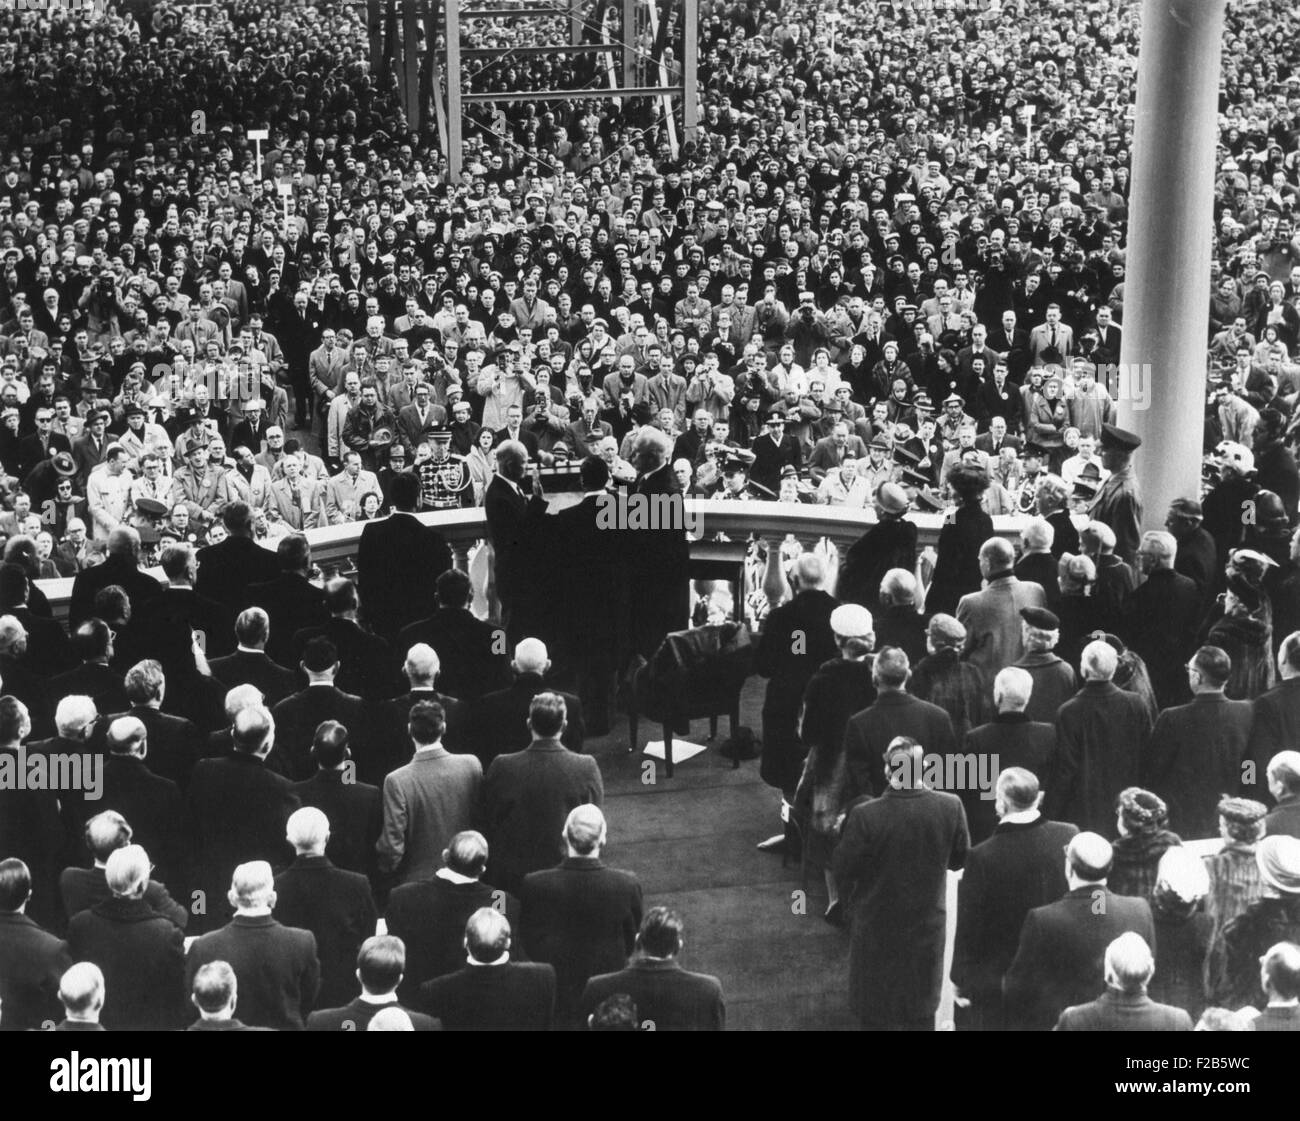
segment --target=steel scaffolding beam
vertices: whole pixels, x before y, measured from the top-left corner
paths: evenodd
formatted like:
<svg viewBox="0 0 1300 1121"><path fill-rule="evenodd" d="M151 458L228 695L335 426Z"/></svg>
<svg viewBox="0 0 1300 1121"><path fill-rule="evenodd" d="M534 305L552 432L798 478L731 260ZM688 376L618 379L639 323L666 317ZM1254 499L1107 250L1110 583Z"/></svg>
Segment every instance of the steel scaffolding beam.
<svg viewBox="0 0 1300 1121"><path fill-rule="evenodd" d="M619 43L584 42L587 25L580 14L580 0L541 8L510 9L486 7L461 8L459 0L445 0L445 51L443 71L446 81L445 113L438 112L440 125L445 115L447 158L451 182L459 184L463 171L464 109L472 105L644 98L681 97L685 139L694 139L698 124L697 65L698 0L668 0L662 12L665 23L672 9L681 4L682 57L675 60L680 72L680 85L636 86L637 60L636 24L639 4L658 0L621 0L622 26ZM462 63L463 58L503 58L512 54L521 56L619 54L623 64L611 72L611 88L593 88L473 93L464 93ZM514 48L461 48L461 21L473 19L533 19L568 15L568 43L536 44ZM644 70L651 81L657 76L657 59ZM613 73L621 73L621 84L613 80Z"/></svg>

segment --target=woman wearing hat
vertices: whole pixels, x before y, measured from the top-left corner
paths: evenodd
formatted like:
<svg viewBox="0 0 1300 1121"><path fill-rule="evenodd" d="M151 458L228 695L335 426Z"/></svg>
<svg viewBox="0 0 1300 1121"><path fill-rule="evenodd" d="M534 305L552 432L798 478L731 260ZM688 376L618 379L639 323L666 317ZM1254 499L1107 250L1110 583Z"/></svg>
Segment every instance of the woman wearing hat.
<svg viewBox="0 0 1300 1121"><path fill-rule="evenodd" d="M1265 610L1267 600L1259 586L1251 582L1243 573L1238 572L1228 576L1228 587L1220 597L1222 616L1211 627L1206 639L1207 644L1222 648L1231 659L1232 671L1225 688L1225 695L1234 700L1252 700L1275 684L1275 669L1271 620Z"/></svg>
<svg viewBox="0 0 1300 1121"><path fill-rule="evenodd" d="M1161 858L1168 849L1182 844L1181 838L1166 828L1168 816L1166 803L1154 793L1135 787L1128 787L1120 793L1117 803L1117 839L1113 842L1114 862L1107 886L1117 894L1151 899L1156 885L1158 868Z"/></svg>
<svg viewBox="0 0 1300 1121"><path fill-rule="evenodd" d="M1265 805L1254 800L1224 795L1217 806L1219 831L1224 843L1219 852L1204 858L1209 880L1204 910L1212 922L1209 950L1205 961L1204 986L1206 993L1213 994L1219 991L1226 974L1223 940L1223 931L1229 923L1261 897L1262 885L1256 854L1257 846L1264 834Z"/></svg>
<svg viewBox="0 0 1300 1121"><path fill-rule="evenodd" d="M1210 995L1215 1004L1237 1009L1249 1004L1262 1009L1267 1000L1260 983L1260 957L1279 940L1300 943L1300 839L1286 835L1270 835L1258 843L1256 858L1261 880L1261 897L1249 905L1244 912L1228 922L1223 931L1223 977Z"/></svg>
<svg viewBox="0 0 1300 1121"><path fill-rule="evenodd" d="M1064 441L1064 431L1068 423L1068 416L1065 403L1061 398L1061 378L1054 373L1045 380L1040 393L1033 394L1029 399L1026 422L1027 439L1046 451L1049 471L1059 474L1067 450Z"/></svg>
<svg viewBox="0 0 1300 1121"><path fill-rule="evenodd" d="M946 517L939 536L936 567L926 597L926 610L931 613L955 614L958 602L963 595L980 590L982 583L979 561L979 551L984 542L994 535L993 519L982 509L981 501L988 486L988 476L981 467L959 464L950 471L947 482L957 502L957 508Z"/></svg>

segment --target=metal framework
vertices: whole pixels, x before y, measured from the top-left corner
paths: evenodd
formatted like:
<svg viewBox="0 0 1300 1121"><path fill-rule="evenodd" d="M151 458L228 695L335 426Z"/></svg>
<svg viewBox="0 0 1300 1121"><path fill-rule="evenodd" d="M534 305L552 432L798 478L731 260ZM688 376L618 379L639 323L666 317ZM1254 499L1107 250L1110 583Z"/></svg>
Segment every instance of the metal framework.
<svg viewBox="0 0 1300 1121"><path fill-rule="evenodd" d="M698 0L670 0L662 12L661 26L666 27L668 12L678 6L683 32L682 83L678 85L639 86L635 84L637 54L643 54L636 45L636 17L639 3L657 4L658 0L608 0L622 5L622 25L620 42L583 42L584 21L579 14L579 0L560 0L542 7L515 9L484 7L461 8L459 0L444 0L444 51L431 63L436 76L433 92L440 133L452 181L459 184L462 178L464 110L469 105L514 103L532 101L585 101L647 97L663 99L665 116L671 124L670 97L681 96L685 139L694 140L698 125L697 56ZM512 54L522 56L550 55L598 55L621 56L621 82L616 81L611 68L609 88L596 88L480 93L463 93L462 60L469 58L502 58ZM501 18L513 21L563 16L567 7L569 22L569 44L523 46L514 48L461 48L461 20ZM647 58L652 68L665 73L659 62L664 36L659 34L655 55ZM418 119L418 107L408 105L408 118ZM419 92L410 81L406 85L416 97ZM415 0L405 0L405 7L413 9ZM445 87L445 102L440 94Z"/></svg>

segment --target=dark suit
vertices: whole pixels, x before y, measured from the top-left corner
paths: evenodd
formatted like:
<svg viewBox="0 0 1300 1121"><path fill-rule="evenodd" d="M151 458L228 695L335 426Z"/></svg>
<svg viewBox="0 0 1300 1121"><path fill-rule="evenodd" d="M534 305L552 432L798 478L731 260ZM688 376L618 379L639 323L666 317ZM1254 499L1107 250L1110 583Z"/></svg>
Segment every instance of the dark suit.
<svg viewBox="0 0 1300 1121"><path fill-rule="evenodd" d="M209 929L214 915L226 915L225 902L232 875L238 864L261 859L276 865L287 863L288 848L284 833L288 818L300 805L289 781L265 767L262 761L246 753L236 753L223 758L202 760L196 765L189 793L191 817L197 862L196 883L207 892Z"/></svg>
<svg viewBox="0 0 1300 1121"><path fill-rule="evenodd" d="M0 1004L3 1010L0 1031L20 1031L38 1029L46 1021L55 1022L63 1016L57 995L62 974L74 964L65 942L44 930L26 914L4 911L0 915Z"/></svg>
<svg viewBox="0 0 1300 1121"><path fill-rule="evenodd" d="M379 700L391 694L390 659L389 646L384 639L363 629L358 623L345 618L333 617L321 626L306 628L297 632L292 639L295 651L294 663L299 662L306 644L314 638L323 637L329 639L336 648L340 663L337 682L339 688L368 700Z"/></svg>
<svg viewBox="0 0 1300 1121"><path fill-rule="evenodd" d="M0 789L0 852L26 862L31 875L33 894L28 910L34 919L44 925L52 925L59 919L56 886L59 871L67 864L67 846L57 793L49 790L15 789L6 782Z"/></svg>
<svg viewBox="0 0 1300 1121"><path fill-rule="evenodd" d="M130 716L138 719L145 725L148 745L146 765L151 773L174 783L184 791L188 789L195 764L204 752L204 739L202 733L191 720L169 714L149 706L133 706L127 710L105 718L108 725L119 716Z"/></svg>
<svg viewBox="0 0 1300 1121"><path fill-rule="evenodd" d="M452 753L468 752L466 741L467 733L468 707L455 697L433 689L410 690L371 709L380 733L358 761L358 771L362 778L381 786L386 775L409 762L413 748L407 729L411 710L419 701L437 703L443 707L446 723L442 744Z"/></svg>
<svg viewBox="0 0 1300 1121"><path fill-rule="evenodd" d="M294 635L305 628L320 626L326 623L329 617L323 590L298 573L282 572L276 577L264 583L255 584L247 589L248 605L260 607L267 612L271 626L266 652L279 664L296 668L296 652L293 642Z"/></svg>
<svg viewBox="0 0 1300 1121"><path fill-rule="evenodd" d="M904 518L885 517L870 529L847 550L839 570L836 596L841 602L862 604L874 613L880 609L879 593L881 581L889 570L899 567L911 573L915 566L917 526Z"/></svg>
<svg viewBox="0 0 1300 1121"><path fill-rule="evenodd" d="M123 682L123 674L109 665L97 662L84 662L75 668L50 679L47 688L51 705L57 708L57 703L65 697L75 695L88 696L95 701L98 712L124 708L126 704Z"/></svg>
<svg viewBox="0 0 1300 1121"><path fill-rule="evenodd" d="M391 640L405 626L430 614L436 609L435 582L441 573L453 567L452 553L441 534L409 513L396 512L386 519L367 524L361 533L357 555L357 585L361 595L363 613L375 632Z"/></svg>
<svg viewBox="0 0 1300 1121"><path fill-rule="evenodd" d="M538 524L546 509L545 497L523 494L498 474L493 476L485 491L483 506L494 554L496 586L510 635L524 636L522 628L526 629L536 577L533 571L532 547ZM515 618L521 610L523 618Z"/></svg>
<svg viewBox="0 0 1300 1121"><path fill-rule="evenodd" d="M438 1019L410 1009L394 1001L379 1003L363 1000L359 996L340 1007L332 1007L310 1013L307 1019L306 1030L310 1032L339 1031L361 1032L367 1030L370 1022L378 1012L387 1008L399 1008L409 1016L414 1030L418 1032L441 1031L443 1026Z"/></svg>
<svg viewBox="0 0 1300 1121"><path fill-rule="evenodd" d="M1186 839L1212 838L1219 834L1218 800L1226 792L1235 792L1242 773L1242 766L1255 710L1252 702L1227 700L1222 693L1197 695L1189 704L1161 711L1153 728L1141 772L1143 785L1161 795L1169 809L1169 826Z"/></svg>
<svg viewBox="0 0 1300 1121"><path fill-rule="evenodd" d="M53 451L63 451L71 453L72 445L67 436L57 432L51 432L47 438L47 445L43 447L39 435L34 433L20 440L18 447L20 475L25 478L31 470L44 460L48 459Z"/></svg>
<svg viewBox="0 0 1300 1121"><path fill-rule="evenodd" d="M229 690L243 684L252 684L262 692L266 705L272 707L298 690L298 675L292 670L275 662L263 652L237 650L232 654L209 660L209 666L214 677Z"/></svg>
<svg viewBox="0 0 1300 1121"><path fill-rule="evenodd" d="M198 551L199 568L194 587L197 593L221 604L229 611L239 611L245 606L251 586L274 580L279 573L279 566L275 552L264 548L251 538L231 536L218 544L208 546Z"/></svg>
<svg viewBox="0 0 1300 1121"><path fill-rule="evenodd" d="M1025 713L998 713L993 720L966 733L962 751L997 759L997 773L1012 766L1027 769L1038 778L1041 791L1052 787L1056 732L1053 724L1030 720ZM974 797L962 800L967 812L972 845L977 845L993 835L997 824L994 801L980 797L978 790Z"/></svg>
<svg viewBox="0 0 1300 1121"><path fill-rule="evenodd" d="M100 967L105 979L105 1001L101 1017L106 1029L138 1031L174 1029L185 1023L184 937L180 929L141 899L112 898L74 916L69 923L68 944L76 961L90 961Z"/></svg>
<svg viewBox="0 0 1300 1121"><path fill-rule="evenodd" d="M595 729L607 730L613 701L614 679L624 644L620 624L629 590L623 578L619 548L621 535L602 523L603 496L589 495L577 504L557 512L543 523L544 531L540 562L554 591L551 632L555 635L559 663L574 674L578 692ZM577 748L566 738L567 746Z"/></svg>
<svg viewBox="0 0 1300 1121"><path fill-rule="evenodd" d="M501 629L490 622L476 618L468 608L441 607L428 617L408 625L399 632L393 647L393 655L399 671L407 653L416 643L426 643L438 654L441 668L437 683L441 691L463 700L471 700L508 685L510 681L509 661Z"/></svg>
<svg viewBox="0 0 1300 1121"><path fill-rule="evenodd" d="M362 754L367 739L362 728L363 703L361 698L331 685L318 684L309 686L279 702L271 711L276 727L276 750L283 752L293 775L304 780L313 773L314 764L309 756L317 726L327 720L333 720L342 724L350 732L350 746L354 757Z"/></svg>
<svg viewBox="0 0 1300 1121"><path fill-rule="evenodd" d="M1156 569L1129 595L1124 607L1121 636L1145 661L1158 704L1163 708L1187 700L1186 662L1196 648L1196 632L1201 619L1202 595L1195 582L1171 569Z"/></svg>
<svg viewBox="0 0 1300 1121"><path fill-rule="evenodd" d="M575 695L548 688L538 674L518 674L511 687L485 695L471 706L469 718L469 739L473 749L486 768L497 756L521 751L527 748L532 738L527 725L530 702L541 692L555 692L565 700L567 711L567 724L561 741L571 752L582 753L586 730L581 702Z"/></svg>
<svg viewBox="0 0 1300 1121"><path fill-rule="evenodd" d="M946 872L961 870L969 847L965 816L956 795L932 790L888 787L882 797L856 806L849 813L834 859L834 872L851 926L849 1007L863 1024L890 1026L926 1024L931 1031L940 999L946 918Z"/></svg>
<svg viewBox="0 0 1300 1121"><path fill-rule="evenodd" d="M970 849L958 890L958 909L955 942L950 977L963 996L972 1000L971 1026L985 1031L1002 1028L1002 978L1014 958L1027 912L1061 898L1066 890L1063 848L1078 831L1074 825L1051 821L1041 815L1032 822L999 824L991 837Z"/></svg>
<svg viewBox="0 0 1300 1121"><path fill-rule="evenodd" d="M619 571L630 590L631 608L629 623L633 650L648 659L653 657L666 635L685 628L688 622L690 549L684 525L632 530L617 534L616 548L621 551ZM639 477L631 489L632 493L649 502L649 510L667 511L680 508L673 505L681 494L679 484L669 463L660 468Z"/></svg>
<svg viewBox="0 0 1300 1121"><path fill-rule="evenodd" d="M1155 949L1155 927L1147 900L1116 895L1100 885L1085 885L1073 890L1057 901L1028 911L1015 956L1004 977L1003 992L1008 1027L1024 1030L1048 1030L1067 1007L1085 1003L1103 981L1105 949L1122 933L1136 932Z"/></svg>
<svg viewBox="0 0 1300 1121"><path fill-rule="evenodd" d="M490 847L489 881L516 892L526 873L552 867L564 856L563 827L569 812L578 805L589 803L599 806L603 803L603 782L598 765L592 757L572 753L554 739L536 740L523 752L496 757L487 770L482 788L483 824Z"/></svg>
<svg viewBox="0 0 1300 1121"><path fill-rule="evenodd" d="M134 843L142 845L149 854L158 878L183 892L188 883L189 865L188 833L183 796L177 783L150 771L147 760L112 753L105 755L102 797L97 800L65 801L65 813L74 837L78 854L85 852L82 836L85 822L102 811L115 810L131 825Z"/></svg>
<svg viewBox="0 0 1300 1121"><path fill-rule="evenodd" d="M23 657L24 662L35 675L52 676L73 668L76 663L67 634L59 621L34 613L29 607L11 607L5 611L17 618L27 632L27 647Z"/></svg>
<svg viewBox="0 0 1300 1121"><path fill-rule="evenodd" d="M558 1005L562 1018L575 1016L580 1010L583 990L591 977L620 970L634 947L642 916L642 889L633 873L608 868L596 857L567 857L556 867L526 875L521 893L521 941L531 960L552 964L556 968Z"/></svg>
<svg viewBox="0 0 1300 1121"><path fill-rule="evenodd" d="M512 961L500 965L482 966L465 964L460 970L428 981L420 986L417 1003L441 1020L447 1031L550 1031L553 1023L556 997L556 970L549 964Z"/></svg>
<svg viewBox="0 0 1300 1121"><path fill-rule="evenodd" d="M504 913L513 930L518 931L519 905L515 897L479 881L460 883L435 875L427 879L408 882L393 889L389 896L385 916L388 933L403 940L407 949L406 971L399 993L412 1000L417 989L430 979L455 972L466 961L463 943L467 922L473 913L482 907L494 907Z"/></svg>
<svg viewBox="0 0 1300 1121"><path fill-rule="evenodd" d="M187 958L187 990L201 966L216 961L226 961L238 977L238 1008L242 1020L250 1026L286 1030L303 1030L305 1017L315 1002L320 980L315 938L309 931L284 926L268 915L255 917L236 915L227 926L199 937L191 946Z"/></svg>
<svg viewBox="0 0 1300 1121"><path fill-rule="evenodd" d="M1300 743L1300 676L1282 682L1254 699L1254 714L1246 756L1253 764L1253 783L1247 782L1243 771L1241 794L1270 805L1274 802L1267 785L1267 766L1273 756Z"/></svg>
<svg viewBox="0 0 1300 1121"><path fill-rule="evenodd" d="M750 479L775 494L779 491L781 471L784 466L800 467L802 463L802 451L798 438L792 435L783 435L779 442L773 440L769 434L765 433L755 438L750 450L754 452L755 457L750 469Z"/></svg>
<svg viewBox="0 0 1300 1121"><path fill-rule="evenodd" d="M494 448L509 440L514 440L524 445L527 450L530 462L537 462L540 454L540 448L537 436L522 426L513 437L507 428L498 429L495 433L493 444Z"/></svg>
<svg viewBox="0 0 1300 1121"><path fill-rule="evenodd" d="M278 921L287 926L311 931L315 937L320 970L320 987L317 1002L330 1007L347 1002L359 988L355 976L358 953L363 942L374 933L377 915L368 880L364 875L334 867L327 857L299 854L291 865L275 878L276 901L275 910Z"/></svg>
<svg viewBox="0 0 1300 1121"><path fill-rule="evenodd" d="M79 572L74 579L69 606L69 627L74 628L94 614L94 598L99 591L112 585L122 586L127 595L134 613L146 600L162 595L162 586L156 579L141 571L130 557L110 555L103 563Z"/></svg>
<svg viewBox="0 0 1300 1121"><path fill-rule="evenodd" d="M1156 1003L1145 993L1129 994L1109 988L1102 996L1092 1002L1065 1008L1053 1030L1058 1031L1193 1031L1193 1022L1187 1011L1172 1005Z"/></svg>
<svg viewBox="0 0 1300 1121"><path fill-rule="evenodd" d="M108 885L104 867L85 867L65 868L58 883L65 913L70 918L114 897ZM167 919L180 930L184 930L188 920L188 911L174 900L162 882L150 878L145 887L144 901L153 911ZM152 858L152 850L146 850Z"/></svg>
<svg viewBox="0 0 1300 1121"><path fill-rule="evenodd" d="M226 607L188 588L166 587L161 596L152 598L133 611L126 635L133 650L147 651L149 656L158 659L166 670L175 671L175 667L193 665L191 631L196 630L202 633L205 653L213 657L228 654L235 649L234 613Z"/></svg>
<svg viewBox="0 0 1300 1121"><path fill-rule="evenodd" d="M949 716L942 708L904 693L891 692L881 694L872 706L851 718L845 732L844 746L847 771L846 802L865 793L878 794L885 790L884 753L890 742L897 736L911 736L921 744L926 752L943 755L955 752L957 745Z"/></svg>
<svg viewBox="0 0 1300 1121"><path fill-rule="evenodd" d="M318 770L310 779L293 784L292 789L304 807L316 807L325 814L330 824L330 835L326 850L327 857L340 868L370 876L375 873L376 859L375 847L382 825L382 805L380 788L363 782L345 782L342 771Z"/></svg>
<svg viewBox="0 0 1300 1121"><path fill-rule="evenodd" d="M648 1020L656 1031L720 1031L725 1029L725 1009L720 981L716 977L685 971L676 960L635 959L622 971L592 977L584 989L581 1005L584 1016L591 1014L607 997L620 993L631 996L636 1006L638 1019L644 1026Z"/></svg>

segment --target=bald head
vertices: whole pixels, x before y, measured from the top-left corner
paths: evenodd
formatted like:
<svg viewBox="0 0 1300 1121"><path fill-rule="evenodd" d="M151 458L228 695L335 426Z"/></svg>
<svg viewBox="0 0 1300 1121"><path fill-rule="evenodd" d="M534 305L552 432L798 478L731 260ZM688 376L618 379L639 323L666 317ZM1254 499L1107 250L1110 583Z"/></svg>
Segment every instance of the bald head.
<svg viewBox="0 0 1300 1121"><path fill-rule="evenodd" d="M274 879L271 866L267 861L251 861L238 866L233 874L229 900L232 906L242 912L269 911L275 903Z"/></svg>
<svg viewBox="0 0 1300 1121"><path fill-rule="evenodd" d="M142 898L150 873L150 861L143 847L135 844L129 844L115 850L109 855L105 869L106 880L115 897L128 898Z"/></svg>
<svg viewBox="0 0 1300 1121"><path fill-rule="evenodd" d="M440 671L440 660L433 648L425 643L418 643L409 649L404 665L404 672L412 688L432 688Z"/></svg>
<svg viewBox="0 0 1300 1121"><path fill-rule="evenodd" d="M484 907L474 912L467 922L464 940L465 949L473 960L482 964L494 963L509 951L512 934L510 925L505 915L494 908Z"/></svg>
<svg viewBox="0 0 1300 1121"><path fill-rule="evenodd" d="M1073 837L1067 848L1067 872L1073 883L1105 883L1113 861L1113 850L1111 844L1098 834L1090 832L1082 832Z"/></svg>
<svg viewBox="0 0 1300 1121"><path fill-rule="evenodd" d="M106 741L110 752L116 755L129 755L142 758L147 754L147 728L139 718L127 716L118 718L111 723L106 734Z"/></svg>
<svg viewBox="0 0 1300 1121"><path fill-rule="evenodd" d="M565 823L564 836L569 855L577 857L589 857L598 855L606 840L606 823L602 811L594 805L586 804L575 807L570 813Z"/></svg>
<svg viewBox="0 0 1300 1121"><path fill-rule="evenodd" d="M59 998L70 1021L97 1022L105 999L105 982L103 974L99 967L87 960L73 965L63 974L59 984Z"/></svg>
<svg viewBox="0 0 1300 1121"><path fill-rule="evenodd" d="M516 672L521 673L544 675L550 667L548 650L544 642L536 638L526 638L516 645L513 663Z"/></svg>
<svg viewBox="0 0 1300 1121"><path fill-rule="evenodd" d="M1152 952L1146 941L1136 932L1126 932L1110 943L1106 950L1104 966L1107 986L1128 994L1136 994L1144 992L1154 972L1155 964Z"/></svg>
<svg viewBox="0 0 1300 1121"><path fill-rule="evenodd" d="M808 551L795 559L790 578L797 590L821 589L824 585L827 577L825 564L820 555Z"/></svg>
<svg viewBox="0 0 1300 1121"><path fill-rule="evenodd" d="M1012 568L1014 564L1014 550L1009 542L999 536L986 540L980 549L979 561L982 574L987 578L992 574L1002 573Z"/></svg>
<svg viewBox="0 0 1300 1121"><path fill-rule="evenodd" d="M998 712L1023 712L1027 707L1033 693L1033 677L1025 670L1018 667L1006 667L995 676L993 695Z"/></svg>
<svg viewBox="0 0 1300 1121"><path fill-rule="evenodd" d="M329 821L325 814L317 807L304 807L295 811L289 818L286 829L287 839L298 855L323 855L329 838Z"/></svg>
<svg viewBox="0 0 1300 1121"><path fill-rule="evenodd" d="M1081 658L1081 674L1085 681L1109 681L1113 679L1118 667L1118 655L1114 647L1102 640L1095 640L1084 648Z"/></svg>

